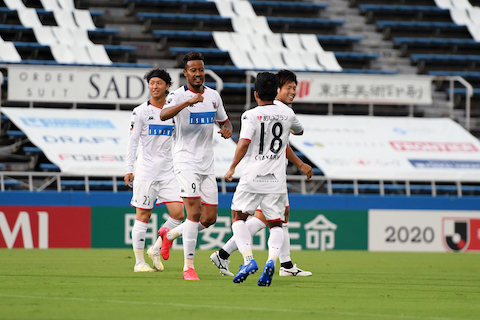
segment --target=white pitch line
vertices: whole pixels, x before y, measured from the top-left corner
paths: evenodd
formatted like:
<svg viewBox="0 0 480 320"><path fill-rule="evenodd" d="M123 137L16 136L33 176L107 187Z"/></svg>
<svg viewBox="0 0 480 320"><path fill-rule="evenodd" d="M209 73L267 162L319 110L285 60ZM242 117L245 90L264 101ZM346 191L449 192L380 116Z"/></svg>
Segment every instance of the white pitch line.
<svg viewBox="0 0 480 320"><path fill-rule="evenodd" d="M0 297L9 298L34 299L55 300L92 302L99 303L114 303L127 304L148 305L169 306L189 308L228 309L228 310L235 309L239 310L277 312L303 313L316 314L331 314L353 316L361 316L399 319L444 320L476 320L472 318L456 318L434 317L415 316L403 315L374 314L370 313L350 312L337 311L319 310L282 309L272 308L263 308L243 306L234 306L202 305L175 303L152 302L140 301L112 300L93 299L85 298L42 296L11 295L7 294L0 294Z"/></svg>

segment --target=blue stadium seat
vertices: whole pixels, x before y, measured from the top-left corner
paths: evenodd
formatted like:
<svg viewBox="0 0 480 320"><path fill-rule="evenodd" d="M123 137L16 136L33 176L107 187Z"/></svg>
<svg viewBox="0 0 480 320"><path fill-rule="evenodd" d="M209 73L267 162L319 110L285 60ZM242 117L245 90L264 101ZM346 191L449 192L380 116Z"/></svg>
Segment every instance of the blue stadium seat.
<svg viewBox="0 0 480 320"><path fill-rule="evenodd" d="M359 9L364 13L370 11L376 13L420 13L418 12L425 13L449 13L449 9L443 9L439 7L435 6L406 5L396 5L364 4L360 4Z"/></svg>
<svg viewBox="0 0 480 320"><path fill-rule="evenodd" d="M446 54L412 54L410 57L413 62L417 62L422 61L431 62L450 63L454 63L463 64L471 62L480 62L480 55L456 55L450 54L452 55Z"/></svg>
<svg viewBox="0 0 480 320"><path fill-rule="evenodd" d="M50 163L40 163L39 165L41 170L46 171L52 171L59 172L60 170L60 169L57 165Z"/></svg>
<svg viewBox="0 0 480 320"><path fill-rule="evenodd" d="M13 137L16 138L26 138L26 137L25 133L19 130L7 130L7 136Z"/></svg>
<svg viewBox="0 0 480 320"><path fill-rule="evenodd" d="M40 154L44 152L39 148L37 147L26 146L22 148L25 153L36 154Z"/></svg>
<svg viewBox="0 0 480 320"><path fill-rule="evenodd" d="M376 24L380 29L388 27L392 28L401 29L411 30L426 29L440 29L461 30L467 30L465 26L458 25L453 22L437 22L415 21L377 21Z"/></svg>

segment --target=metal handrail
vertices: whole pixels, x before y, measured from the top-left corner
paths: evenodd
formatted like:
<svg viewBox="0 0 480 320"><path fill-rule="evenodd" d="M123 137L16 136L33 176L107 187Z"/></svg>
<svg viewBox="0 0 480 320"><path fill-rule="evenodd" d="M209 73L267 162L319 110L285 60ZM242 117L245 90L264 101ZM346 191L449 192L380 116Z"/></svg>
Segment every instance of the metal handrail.
<svg viewBox="0 0 480 320"><path fill-rule="evenodd" d="M55 183L57 192L62 192L62 178L76 178L84 180L83 189L87 194L91 191L90 182L96 180L87 175L83 176L68 175L60 172L35 172L13 171L0 171L0 192L6 191L5 180L14 180L25 179L20 181L21 187L30 192L41 192ZM291 193L310 194L316 194L318 190L323 187L326 192L320 192L330 195L334 194L333 187L336 183L343 183L348 182L348 189L352 189L353 195L357 196L362 194L359 189L366 184L359 182L369 182L374 184L378 184L378 195L385 196L386 185L384 180L372 179L332 179L321 175L315 176L308 180L305 175L287 175L287 183L291 184L295 182L299 184L298 188L299 192L293 192L296 190L290 190ZM412 186L411 182L421 182L430 184L431 196L434 197L438 195L437 189L439 181L423 181L395 180L398 183L404 184L404 192L407 197L412 195ZM114 194L118 192L118 177L107 177L95 176L95 178L109 178L112 182L111 190ZM456 190L456 196L463 197L462 186L463 181L447 181L455 184ZM224 178L220 176L218 183L219 183L220 193L227 193L227 186ZM34 184L34 178L44 178L48 179L36 188ZM480 193L480 182L477 187ZM428 189L427 184L425 184L425 189ZM124 181L122 176L120 181ZM350 193L348 192L338 192L341 193Z"/></svg>

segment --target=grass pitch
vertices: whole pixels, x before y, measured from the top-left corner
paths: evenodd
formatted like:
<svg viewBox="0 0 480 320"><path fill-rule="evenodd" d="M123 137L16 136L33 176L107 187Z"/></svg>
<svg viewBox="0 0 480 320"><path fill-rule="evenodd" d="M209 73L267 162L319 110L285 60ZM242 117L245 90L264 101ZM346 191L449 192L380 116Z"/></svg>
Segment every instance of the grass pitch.
<svg viewBox="0 0 480 320"><path fill-rule="evenodd" d="M195 265L201 281L186 281L182 280L183 252L178 250L173 251L169 260L164 263L166 271L140 274L133 272L134 259L132 249L52 249L46 250L0 249L0 319L235 319L480 319L480 254L426 253L384 253L360 251L293 251L292 258L300 267L313 272L313 277L279 277L277 270L270 287L257 287L259 273L250 276L244 283L234 284L231 277L222 277L209 260L210 251L197 250ZM230 270L235 273L242 262L241 254L235 253L231 258ZM268 254L264 251L253 253L261 269Z"/></svg>

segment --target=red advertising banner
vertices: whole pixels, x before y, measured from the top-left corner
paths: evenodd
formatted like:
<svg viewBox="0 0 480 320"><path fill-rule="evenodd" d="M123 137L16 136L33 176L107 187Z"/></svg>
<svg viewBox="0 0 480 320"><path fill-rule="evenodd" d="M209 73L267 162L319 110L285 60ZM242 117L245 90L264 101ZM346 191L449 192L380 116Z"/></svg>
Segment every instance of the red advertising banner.
<svg viewBox="0 0 480 320"><path fill-rule="evenodd" d="M0 248L91 248L91 208L84 206L0 206Z"/></svg>

